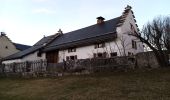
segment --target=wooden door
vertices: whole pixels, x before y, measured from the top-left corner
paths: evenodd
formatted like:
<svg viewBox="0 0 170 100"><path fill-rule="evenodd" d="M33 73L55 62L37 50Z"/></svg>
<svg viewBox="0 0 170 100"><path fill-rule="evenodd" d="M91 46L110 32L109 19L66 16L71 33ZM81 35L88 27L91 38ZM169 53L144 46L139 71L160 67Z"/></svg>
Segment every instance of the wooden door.
<svg viewBox="0 0 170 100"><path fill-rule="evenodd" d="M46 58L48 63L58 63L58 51L51 51L46 53Z"/></svg>

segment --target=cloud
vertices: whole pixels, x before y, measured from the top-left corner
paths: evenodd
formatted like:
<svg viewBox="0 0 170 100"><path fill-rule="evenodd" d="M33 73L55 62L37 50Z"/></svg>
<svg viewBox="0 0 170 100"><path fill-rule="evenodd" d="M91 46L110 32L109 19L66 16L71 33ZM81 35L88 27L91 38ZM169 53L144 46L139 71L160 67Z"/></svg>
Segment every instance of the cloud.
<svg viewBox="0 0 170 100"><path fill-rule="evenodd" d="M56 12L51 10L50 10L46 8L39 8L41 9L37 9L33 10L33 13L40 14L54 14Z"/></svg>

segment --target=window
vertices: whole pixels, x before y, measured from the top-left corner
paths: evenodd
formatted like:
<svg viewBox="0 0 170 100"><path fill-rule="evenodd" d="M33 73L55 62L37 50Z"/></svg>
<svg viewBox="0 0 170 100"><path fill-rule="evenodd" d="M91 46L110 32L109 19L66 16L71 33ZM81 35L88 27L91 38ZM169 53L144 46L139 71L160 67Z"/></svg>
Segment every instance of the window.
<svg viewBox="0 0 170 100"><path fill-rule="evenodd" d="M66 60L68 61L69 60L69 56L66 56Z"/></svg>
<svg viewBox="0 0 170 100"><path fill-rule="evenodd" d="M109 56L113 57L117 56L117 52L113 52L109 54L111 55Z"/></svg>
<svg viewBox="0 0 170 100"><path fill-rule="evenodd" d="M8 49L8 46L4 47L7 49Z"/></svg>
<svg viewBox="0 0 170 100"><path fill-rule="evenodd" d="M41 52L37 52L37 57L41 57L42 56Z"/></svg>
<svg viewBox="0 0 170 100"><path fill-rule="evenodd" d="M95 50L97 48L101 48L105 47L105 43L98 43L100 44L95 44Z"/></svg>
<svg viewBox="0 0 170 100"><path fill-rule="evenodd" d="M76 52L76 48L69 48L68 51L68 53L72 52Z"/></svg>
<svg viewBox="0 0 170 100"><path fill-rule="evenodd" d="M133 54L134 53L128 52L128 56L132 56Z"/></svg>
<svg viewBox="0 0 170 100"><path fill-rule="evenodd" d="M74 56L66 56L66 60L68 61L69 60L77 60L77 55L72 55Z"/></svg>
<svg viewBox="0 0 170 100"><path fill-rule="evenodd" d="M137 49L137 45L136 41L132 40L132 48Z"/></svg>
<svg viewBox="0 0 170 100"><path fill-rule="evenodd" d="M96 53L94 53L93 56L95 59L97 57Z"/></svg>
<svg viewBox="0 0 170 100"><path fill-rule="evenodd" d="M97 57L102 58L103 56L103 54L102 53L98 53L97 56Z"/></svg>
<svg viewBox="0 0 170 100"><path fill-rule="evenodd" d="M106 58L107 54L108 53L104 52L102 53L95 53L93 54L94 58Z"/></svg>
<svg viewBox="0 0 170 100"><path fill-rule="evenodd" d="M133 34L137 34L137 33L133 25L130 23L131 30Z"/></svg>

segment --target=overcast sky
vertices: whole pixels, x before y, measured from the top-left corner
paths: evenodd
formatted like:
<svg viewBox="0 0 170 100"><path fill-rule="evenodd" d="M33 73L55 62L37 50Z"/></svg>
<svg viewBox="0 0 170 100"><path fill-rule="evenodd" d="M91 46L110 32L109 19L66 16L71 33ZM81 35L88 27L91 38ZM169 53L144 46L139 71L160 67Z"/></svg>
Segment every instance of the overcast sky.
<svg viewBox="0 0 170 100"><path fill-rule="evenodd" d="M121 15L126 5L128 5L132 6L132 11L133 9L139 28L141 29L144 24L150 20L151 20L156 16L161 15L165 15L170 16L170 10L169 3L170 5L170 0L0 0L0 31L1 31L5 32L10 39L14 42L19 43L30 45L32 45L39 40L45 35L46 36L51 35L55 33L61 28L64 33L71 31L91 25L96 24L96 17L101 16L102 16L107 20L117 17Z"/></svg>

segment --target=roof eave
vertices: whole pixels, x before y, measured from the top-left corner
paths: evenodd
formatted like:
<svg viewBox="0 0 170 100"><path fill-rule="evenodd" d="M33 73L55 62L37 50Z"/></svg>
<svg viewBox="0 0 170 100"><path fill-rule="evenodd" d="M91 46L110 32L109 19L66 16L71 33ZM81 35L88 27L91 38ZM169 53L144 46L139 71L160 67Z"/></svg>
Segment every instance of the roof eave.
<svg viewBox="0 0 170 100"><path fill-rule="evenodd" d="M113 40L113 39L117 38L117 32L115 31L116 32L111 32L108 34L106 35L105 33L105 38L103 35L101 36L94 37L82 40L76 41L71 42L63 44L52 46L44 49L43 52L47 52L52 51L58 49L66 49L70 47L77 47L88 46L88 45L100 42L104 42ZM115 37L112 37L113 36Z"/></svg>

